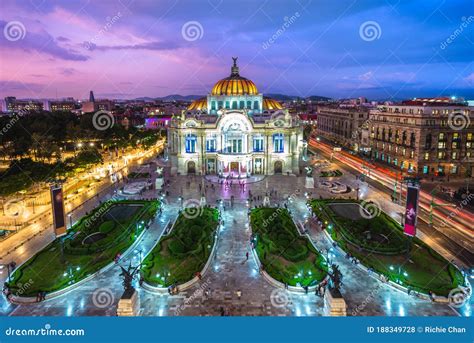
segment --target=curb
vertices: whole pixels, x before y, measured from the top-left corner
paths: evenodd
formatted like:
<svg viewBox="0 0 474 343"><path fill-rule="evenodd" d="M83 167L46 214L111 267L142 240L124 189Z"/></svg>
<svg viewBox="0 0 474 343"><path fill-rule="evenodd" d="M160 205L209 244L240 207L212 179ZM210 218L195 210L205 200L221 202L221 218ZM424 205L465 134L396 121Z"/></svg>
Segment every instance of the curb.
<svg viewBox="0 0 474 343"><path fill-rule="evenodd" d="M69 292L81 286L86 282L91 280L96 276L100 274L108 271L117 265L119 265L114 262L112 262L92 274L81 280L63 289L48 293L45 298L44 302L48 300L56 298ZM9 299L9 302L15 304L24 304L39 303L36 301L36 297L24 297L12 295ZM126 251L122 253L122 256L125 257L131 253L142 239L147 230L145 228L135 241ZM16 268L18 268L29 260L27 260L23 263Z"/></svg>
<svg viewBox="0 0 474 343"><path fill-rule="evenodd" d="M216 252L217 243L219 239L220 221L217 228L216 227L216 232L213 246L211 252L207 261L205 265L201 271L201 275L203 276L209 268L212 261ZM153 286L144 281L141 286L141 288L150 293L157 294L164 294L168 293L168 287L159 287ZM190 280L184 283L177 286L178 292L180 292L188 289L201 280L196 276ZM162 234L157 242L150 251L150 252L154 249L161 239L164 234ZM176 219L171 229L168 234L169 235L174 228L176 221Z"/></svg>
<svg viewBox="0 0 474 343"><path fill-rule="evenodd" d="M306 294L306 291L302 287L290 286L285 287L285 284L275 279L271 276L264 270L262 272L261 267L262 263L260 261L257 253L255 248L251 250L261 274L266 280L269 283L275 287L283 289L295 293L301 293ZM330 275L326 275L317 285L311 286L308 287L308 293L313 292L323 283L328 281ZM313 246L319 253L319 251L314 245L314 244L307 234L301 235L301 234L290 212L290 216L292 219L293 223L297 229L299 236L305 236ZM250 220L249 225L250 227Z"/></svg>

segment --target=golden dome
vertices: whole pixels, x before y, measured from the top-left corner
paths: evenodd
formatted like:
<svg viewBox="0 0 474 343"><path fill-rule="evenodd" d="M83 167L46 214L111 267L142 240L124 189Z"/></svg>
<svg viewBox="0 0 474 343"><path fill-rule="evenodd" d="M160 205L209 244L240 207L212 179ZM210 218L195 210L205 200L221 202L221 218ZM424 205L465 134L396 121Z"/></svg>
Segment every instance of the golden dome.
<svg viewBox="0 0 474 343"><path fill-rule="evenodd" d="M236 63L237 59L233 57L234 63L231 69L231 75L228 77L217 82L212 89L211 94L216 96L227 95L257 95L258 91L256 85L252 81L240 76L239 73L239 69Z"/></svg>
<svg viewBox="0 0 474 343"><path fill-rule="evenodd" d="M200 98L194 101L188 106L187 110L190 111L206 111L207 109L207 98L205 97L201 98Z"/></svg>
<svg viewBox="0 0 474 343"><path fill-rule="evenodd" d="M271 98L264 97L263 102L263 110L282 110L283 108L283 106L277 101Z"/></svg>

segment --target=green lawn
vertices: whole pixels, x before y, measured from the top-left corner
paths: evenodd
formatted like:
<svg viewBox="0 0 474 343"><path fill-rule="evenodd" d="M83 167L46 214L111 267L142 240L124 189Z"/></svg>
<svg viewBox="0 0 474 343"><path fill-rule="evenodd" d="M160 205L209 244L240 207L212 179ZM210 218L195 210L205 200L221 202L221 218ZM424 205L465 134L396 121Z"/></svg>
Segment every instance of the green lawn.
<svg viewBox="0 0 474 343"><path fill-rule="evenodd" d="M277 281L293 286L310 286L318 284L327 274L327 267L323 258L317 251L306 237L300 236L287 210L282 208L254 208L250 214L250 221L252 229L256 242L256 252L266 272Z"/></svg>
<svg viewBox="0 0 474 343"><path fill-rule="evenodd" d="M412 239L410 254L408 256L408 250L410 238L404 234L401 226L389 216L383 212L372 219L366 219L358 215L351 206L359 204L353 200L318 200L314 199L309 202L313 211L325 224L329 233L342 249L356 257L365 266L385 275L391 280L426 294L431 291L438 295L447 296L452 289L464 284L464 279L460 271L435 251L416 237ZM366 234L370 230L370 235Z"/></svg>
<svg viewBox="0 0 474 343"><path fill-rule="evenodd" d="M8 285L13 293L25 296L36 296L39 291L51 292L60 290L79 281L96 272L114 260L115 256L129 248L143 230L144 224L154 217L159 207L159 201L122 200L118 201L108 201L92 211L89 215L84 217L69 230L67 236L55 240L35 255L12 274L12 278ZM21 286L26 284L30 285L26 288Z"/></svg>
<svg viewBox="0 0 474 343"><path fill-rule="evenodd" d="M178 217L171 233L167 236L163 236L155 247L145 259L141 271L145 282L153 286L162 287L166 287L175 284L181 284L190 280L194 277L196 272L201 272L209 258L214 242L216 231L219 221L219 213L217 209L206 207L201 207L195 215L187 216L182 212Z"/></svg>

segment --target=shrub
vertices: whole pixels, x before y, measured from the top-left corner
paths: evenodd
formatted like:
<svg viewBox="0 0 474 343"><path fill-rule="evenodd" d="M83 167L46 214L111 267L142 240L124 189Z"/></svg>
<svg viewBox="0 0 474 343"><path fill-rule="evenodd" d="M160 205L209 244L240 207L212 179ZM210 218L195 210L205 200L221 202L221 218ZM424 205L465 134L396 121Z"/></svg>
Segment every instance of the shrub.
<svg viewBox="0 0 474 343"><path fill-rule="evenodd" d="M112 231L115 227L115 222L109 220L102 223L99 227L98 231L106 234Z"/></svg>

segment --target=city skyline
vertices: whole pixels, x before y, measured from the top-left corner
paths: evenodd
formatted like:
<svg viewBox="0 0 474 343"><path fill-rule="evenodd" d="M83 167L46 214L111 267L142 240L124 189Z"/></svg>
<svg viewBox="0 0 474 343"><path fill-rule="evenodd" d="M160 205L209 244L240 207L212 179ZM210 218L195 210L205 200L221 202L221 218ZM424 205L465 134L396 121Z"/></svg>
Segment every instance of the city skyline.
<svg viewBox="0 0 474 343"><path fill-rule="evenodd" d="M436 2L363 2L347 1L335 4L315 1L296 2L289 5L283 2L245 2L245 6L213 1L196 3L187 1L145 2L105 2L92 5L87 2L68 3L63 1L43 3L5 1L0 21L3 34L0 38L1 59L0 97L15 96L19 98L87 98L91 88L99 98L129 99L143 97L160 97L172 94L189 95L204 95L209 93L216 77L228 77L230 57L238 55L242 75L254 80L260 93L278 93L302 97L317 95L335 98L366 97L374 100L453 95L469 99L474 97L474 68L469 51L473 43L472 25L474 17L470 16L468 1Z"/></svg>

